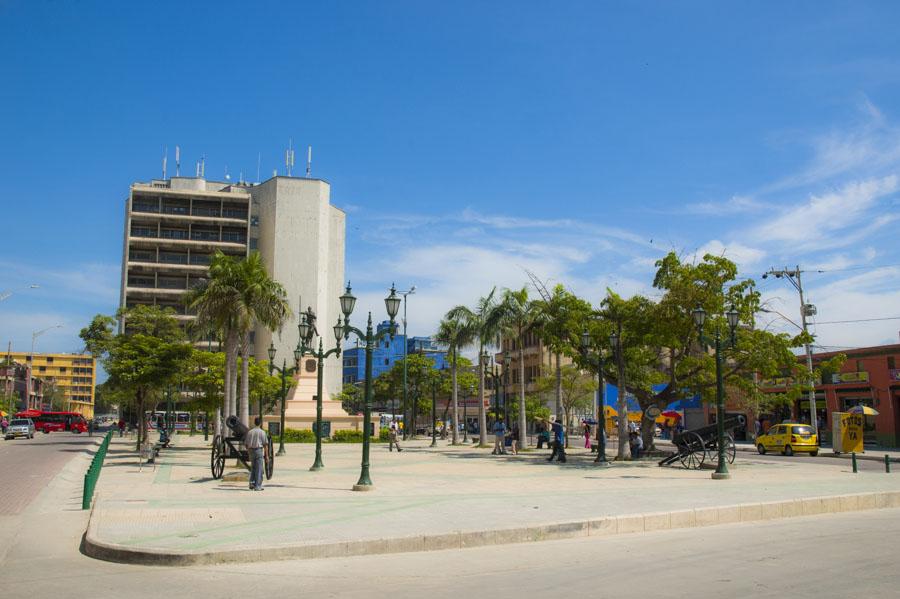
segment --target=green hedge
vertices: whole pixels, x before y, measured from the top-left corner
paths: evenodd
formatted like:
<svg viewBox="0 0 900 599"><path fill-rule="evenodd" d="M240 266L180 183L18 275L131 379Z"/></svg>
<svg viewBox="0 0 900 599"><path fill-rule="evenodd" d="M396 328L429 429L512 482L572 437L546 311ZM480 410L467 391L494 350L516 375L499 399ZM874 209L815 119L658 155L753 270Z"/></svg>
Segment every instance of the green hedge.
<svg viewBox="0 0 900 599"><path fill-rule="evenodd" d="M363 438L363 435L362 431L354 430L337 430L332 435L331 441L338 443L355 443L362 442Z"/></svg>
<svg viewBox="0 0 900 599"><path fill-rule="evenodd" d="M333 432L331 439L323 438L324 442L347 443L361 443L363 439L363 435L362 431L354 430L338 430ZM315 443L315 433L310 429L299 430L288 428L285 431L284 443ZM389 429L385 428L381 428L378 436L371 438L372 442L389 442ZM272 435L273 443L277 443L281 440L278 435Z"/></svg>
<svg viewBox="0 0 900 599"><path fill-rule="evenodd" d="M314 443L316 439L313 431L309 429L299 430L297 429L285 428L284 442L289 443ZM280 437L273 435L273 443L277 443L280 442Z"/></svg>

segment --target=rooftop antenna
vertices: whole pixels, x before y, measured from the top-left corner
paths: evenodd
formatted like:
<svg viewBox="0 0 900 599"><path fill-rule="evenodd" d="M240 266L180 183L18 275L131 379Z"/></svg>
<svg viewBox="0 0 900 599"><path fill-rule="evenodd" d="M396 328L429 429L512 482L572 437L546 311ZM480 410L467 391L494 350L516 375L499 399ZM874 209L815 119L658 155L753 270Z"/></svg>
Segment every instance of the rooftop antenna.
<svg viewBox="0 0 900 599"><path fill-rule="evenodd" d="M256 183L260 183L260 172L261 156L261 152L258 152L257 168L256 175Z"/></svg>
<svg viewBox="0 0 900 599"><path fill-rule="evenodd" d="M200 170L200 176L201 178L205 177L205 155L201 155Z"/></svg>
<svg viewBox="0 0 900 599"><path fill-rule="evenodd" d="M294 159L294 151L292 145L292 138L289 138L289 148L286 150L285 159L287 174L290 178L292 175L292 170L295 162Z"/></svg>
<svg viewBox="0 0 900 599"><path fill-rule="evenodd" d="M306 173L306 177L310 179L311 171L311 159L312 154L311 145L309 145L308 148L307 164Z"/></svg>
<svg viewBox="0 0 900 599"><path fill-rule="evenodd" d="M200 163L198 160L196 163L196 177L199 178L200 176Z"/></svg>
<svg viewBox="0 0 900 599"><path fill-rule="evenodd" d="M167 163L168 151L167 146L166 146L164 154L162 161L162 178L164 181L167 177L166 178L167 172Z"/></svg>
<svg viewBox="0 0 900 599"><path fill-rule="evenodd" d="M176 171L176 177L180 176L180 150L179 146L176 145L175 151Z"/></svg>

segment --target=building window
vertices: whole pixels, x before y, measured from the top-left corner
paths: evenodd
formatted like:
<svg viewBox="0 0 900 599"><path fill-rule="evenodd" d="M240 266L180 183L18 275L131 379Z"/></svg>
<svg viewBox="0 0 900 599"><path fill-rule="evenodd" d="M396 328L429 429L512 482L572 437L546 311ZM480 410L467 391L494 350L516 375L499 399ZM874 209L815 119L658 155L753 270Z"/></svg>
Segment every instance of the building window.
<svg viewBox="0 0 900 599"><path fill-rule="evenodd" d="M895 363L895 357L893 356L888 356L887 359L888 370L893 370L896 368Z"/></svg>

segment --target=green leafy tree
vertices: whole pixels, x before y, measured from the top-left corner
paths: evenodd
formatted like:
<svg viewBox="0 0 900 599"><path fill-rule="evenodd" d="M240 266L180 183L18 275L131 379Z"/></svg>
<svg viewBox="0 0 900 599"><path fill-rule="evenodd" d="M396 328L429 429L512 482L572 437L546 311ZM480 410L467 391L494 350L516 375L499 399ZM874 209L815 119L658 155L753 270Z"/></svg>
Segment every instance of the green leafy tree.
<svg viewBox="0 0 900 599"><path fill-rule="evenodd" d="M573 431L573 414L577 411L587 411L593 406L593 394L597 388L597 384L592 376L583 372L574 365L566 365L561 368L560 376L558 380L556 374L539 377L536 383L537 391L542 394L554 393L557 389L557 381L561 380L561 394L560 399L564 420L568 431ZM566 435L567 445L569 435Z"/></svg>
<svg viewBox="0 0 900 599"><path fill-rule="evenodd" d="M171 309L143 305L120 311L120 315L125 321L125 333L106 338L101 328L88 326L82 337L86 344L96 342L93 346L97 352L102 352L102 364L110 377L104 385L104 392L113 395L120 405L127 404L134 407L139 417L138 448L146 436L145 410L153 405L165 387L174 383L185 367L185 363L191 355L192 350ZM91 323L102 323L105 319L95 317Z"/></svg>
<svg viewBox="0 0 900 599"><path fill-rule="evenodd" d="M112 316L98 314L94 317L89 325L81 330L78 336L83 340L85 350L95 358L100 358L107 352L112 342L116 321Z"/></svg>
<svg viewBox="0 0 900 599"><path fill-rule="evenodd" d="M335 396L334 399L340 401L343 409L352 415L363 411L364 407L364 396L363 391L359 386L352 384L344 384L342 391Z"/></svg>
<svg viewBox="0 0 900 599"><path fill-rule="evenodd" d="M557 285L540 300L534 301L538 312L536 332L543 342L551 351L555 359L555 412L558 418L562 416L563 387L562 357L580 358L579 348L582 329L587 321L591 318L592 308L589 303L568 291L561 285Z"/></svg>

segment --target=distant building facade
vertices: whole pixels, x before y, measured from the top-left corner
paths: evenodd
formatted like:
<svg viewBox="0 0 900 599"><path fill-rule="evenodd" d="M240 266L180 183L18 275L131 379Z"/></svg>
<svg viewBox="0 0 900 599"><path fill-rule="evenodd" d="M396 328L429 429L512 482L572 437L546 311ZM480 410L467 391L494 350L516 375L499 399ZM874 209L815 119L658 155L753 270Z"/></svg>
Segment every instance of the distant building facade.
<svg viewBox="0 0 900 599"><path fill-rule="evenodd" d="M217 250L234 257L245 257L258 249L269 274L284 287L294 315L311 306L316 313L319 333L328 338L339 315L338 300L344 289L345 213L330 204L330 184L320 179L276 176L261 183L210 181L200 177L177 177L132 184L126 201L120 306L153 305L172 308L181 322L186 324L196 318L184 307L183 294L206 276L211 257ZM293 361L293 351L298 342L296 318L275 335L261 327L252 333L252 353L257 359L267 360L267 349L271 341L277 350L276 361ZM341 390L341 367L337 360L328 360L325 367L324 382L327 397Z"/></svg>
<svg viewBox="0 0 900 599"><path fill-rule="evenodd" d="M26 377L30 380L26 393L29 397L28 408L39 409L50 409L44 402L48 386L56 386L63 394L64 405L54 405L53 409L61 411L71 411L80 413L86 418L92 418L94 410L96 367L94 358L86 354L37 353L33 355L21 352L12 352L10 355L13 361L25 366L30 374L26 373ZM36 384L35 379L41 379Z"/></svg>
<svg viewBox="0 0 900 599"><path fill-rule="evenodd" d="M395 363L402 360L404 356L404 346L406 354L419 354L434 360L436 369L449 368L445 350L440 349L430 337L407 337L402 334L397 334L392 338L388 336L382 339L378 346L373 350L373 379L391 369ZM343 359L343 384L352 384L365 380L365 347L358 344L345 349L342 353ZM388 329L390 325L389 321L385 321L377 325L377 332Z"/></svg>
<svg viewBox="0 0 900 599"><path fill-rule="evenodd" d="M3 390L7 398L12 398L11 403L8 399L0 406L0 410L13 413L29 409L39 409L43 398L43 379L33 376L31 365L14 362L0 366L0 380L2 380Z"/></svg>

